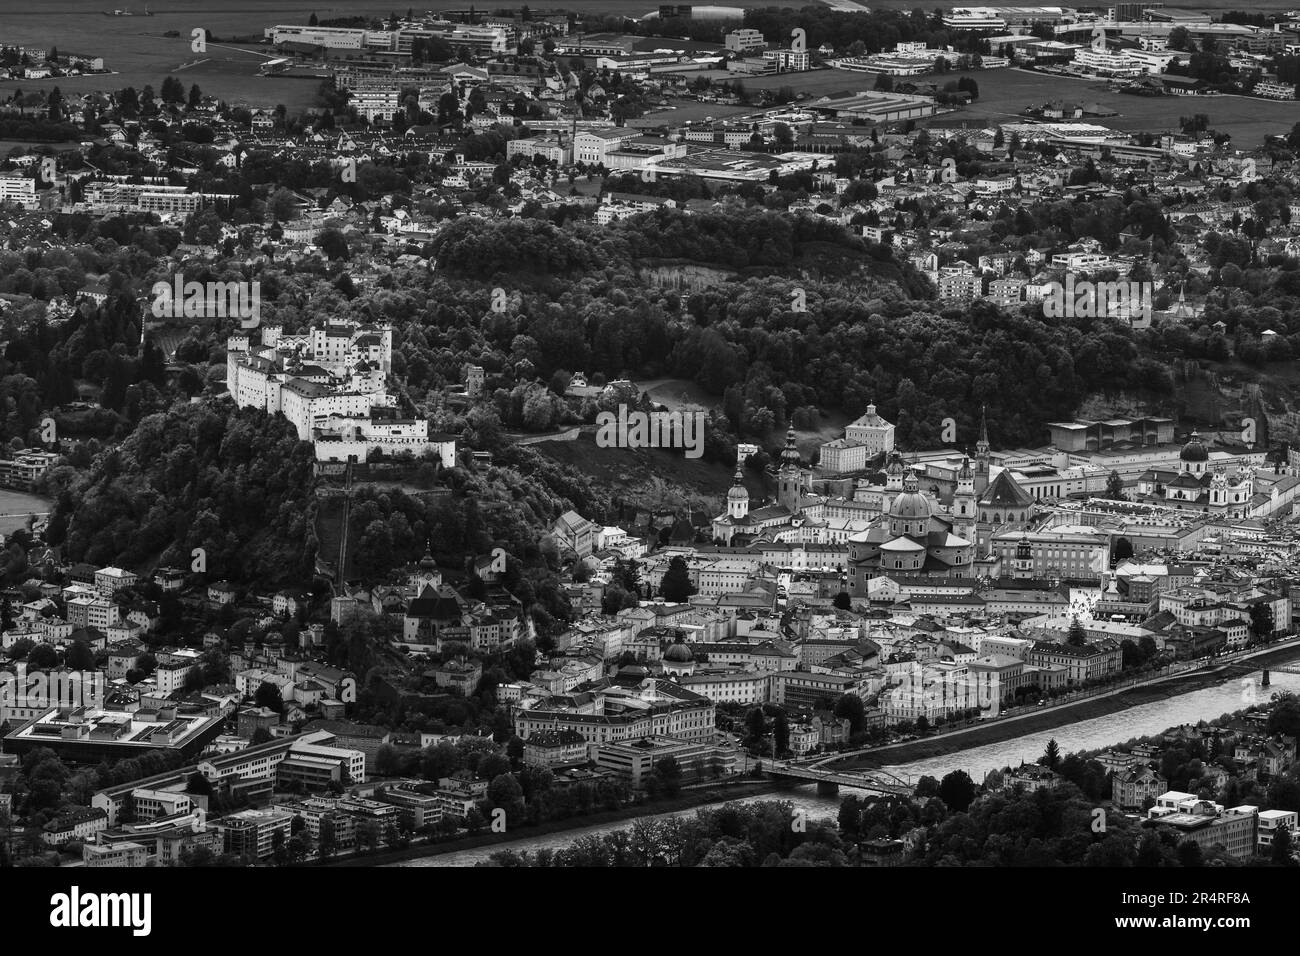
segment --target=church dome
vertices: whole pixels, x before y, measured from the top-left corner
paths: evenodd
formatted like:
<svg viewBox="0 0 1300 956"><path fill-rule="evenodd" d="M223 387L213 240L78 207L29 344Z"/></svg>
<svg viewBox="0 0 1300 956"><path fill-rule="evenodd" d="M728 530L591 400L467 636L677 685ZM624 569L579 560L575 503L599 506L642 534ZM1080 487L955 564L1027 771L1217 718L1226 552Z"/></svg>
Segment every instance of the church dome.
<svg viewBox="0 0 1300 956"><path fill-rule="evenodd" d="M928 519L932 514L931 508L927 498L918 492L900 494L891 504L890 513L891 518L907 520Z"/></svg>
<svg viewBox="0 0 1300 956"><path fill-rule="evenodd" d="M896 497L890 505L889 514L891 518L905 520L929 519L933 512L929 499L918 491L918 483L914 474L909 474L904 483L904 492Z"/></svg>
<svg viewBox="0 0 1300 956"><path fill-rule="evenodd" d="M1208 452L1198 433L1194 431L1180 453L1180 459L1185 462L1204 462L1208 460Z"/></svg>
<svg viewBox="0 0 1300 956"><path fill-rule="evenodd" d="M437 566L435 561L429 550L427 549L419 563L419 569L427 571L431 571L435 570Z"/></svg>
<svg viewBox="0 0 1300 956"><path fill-rule="evenodd" d="M728 492L727 496L728 500L748 499L748 492L744 484L740 465L738 464L733 483Z"/></svg>
<svg viewBox="0 0 1300 956"><path fill-rule="evenodd" d="M693 661L693 654L687 645L679 640L670 646L665 652L663 656L663 661L672 663L688 663Z"/></svg>

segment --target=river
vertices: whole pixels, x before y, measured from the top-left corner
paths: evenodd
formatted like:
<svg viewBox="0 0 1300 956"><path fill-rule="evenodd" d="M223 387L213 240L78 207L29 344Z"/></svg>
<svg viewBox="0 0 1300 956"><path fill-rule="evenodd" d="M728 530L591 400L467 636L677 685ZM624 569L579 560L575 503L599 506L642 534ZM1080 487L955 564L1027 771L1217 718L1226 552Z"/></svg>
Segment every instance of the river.
<svg viewBox="0 0 1300 956"><path fill-rule="evenodd" d="M1213 719L1223 714L1244 709L1254 703L1265 703L1272 693L1286 690L1300 693L1300 675L1272 670L1270 688L1260 688L1260 672L1212 686L1072 724L950 754L883 768L915 781L921 775L941 776L953 770L963 769L979 784L990 770L1036 761L1043 754L1048 741L1055 738L1062 753L1101 749L1136 737L1149 736L1179 725Z"/></svg>
<svg viewBox="0 0 1300 956"><path fill-rule="evenodd" d="M1300 675L1273 670L1270 688L1260 688L1260 671L1239 679L1069 725L959 752L885 768L914 781L924 774L939 777L955 769L965 769L978 784L989 770L1035 761L1044 751L1048 740L1055 737L1062 753L1100 749L1138 737L1154 735L1179 725L1207 720L1268 700L1271 693L1287 690L1300 693ZM409 867L432 866L468 867L487 861L492 854L506 849L531 851L563 848L581 836L602 834L631 826L627 820L521 839L507 843L390 864ZM813 785L737 799L737 804L763 800L787 800L812 819L837 815L839 797L818 796ZM694 814L695 809L656 815L659 820Z"/></svg>

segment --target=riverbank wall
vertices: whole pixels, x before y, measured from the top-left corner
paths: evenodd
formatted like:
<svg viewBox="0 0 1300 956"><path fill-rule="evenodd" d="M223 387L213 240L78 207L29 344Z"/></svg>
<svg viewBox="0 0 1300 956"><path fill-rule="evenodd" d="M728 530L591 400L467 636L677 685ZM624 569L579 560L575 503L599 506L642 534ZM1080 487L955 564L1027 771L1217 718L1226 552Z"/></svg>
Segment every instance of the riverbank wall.
<svg viewBox="0 0 1300 956"><path fill-rule="evenodd" d="M1168 678L1155 683L1128 688L1114 694L1049 708L1005 721L992 721L970 728L919 740L886 746L852 754L826 763L826 768L840 770L868 769L902 764L946 755L988 744L993 744L1095 718L1222 683L1253 672L1300 659L1300 649L1293 645L1262 653L1245 661L1233 662Z"/></svg>
<svg viewBox="0 0 1300 956"><path fill-rule="evenodd" d="M380 851L359 856L350 855L325 861L313 861L307 865L337 867L362 867L387 866L410 860L433 857L500 844L504 851L514 842L523 839L628 821L647 816L657 816L769 793L778 799L781 791L793 788L789 782L754 778L683 791L673 798L631 804L620 809L549 821L532 826L518 828L502 833L482 832L432 844L421 843L404 848Z"/></svg>

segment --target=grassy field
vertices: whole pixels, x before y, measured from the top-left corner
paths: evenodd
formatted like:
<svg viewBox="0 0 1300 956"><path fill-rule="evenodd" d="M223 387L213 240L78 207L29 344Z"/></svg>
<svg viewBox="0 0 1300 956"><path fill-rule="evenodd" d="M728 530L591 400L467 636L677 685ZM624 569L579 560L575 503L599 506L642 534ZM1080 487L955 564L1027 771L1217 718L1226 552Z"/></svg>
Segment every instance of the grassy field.
<svg viewBox="0 0 1300 956"><path fill-rule="evenodd" d="M1203 112L1209 116L1211 128L1230 133L1239 148L1256 146L1269 134L1288 131L1300 118L1297 104L1237 96L1192 97L1139 97L1110 91L1106 82L1009 69L1001 69L966 73L978 82L980 98L968 108L943 114L943 119L969 118L972 123L1003 122L1025 117L1024 108L1056 99L1093 102L1117 111L1118 115L1090 120L1113 129L1156 131L1177 130L1179 117ZM815 98L868 91L874 87L875 76L827 69L741 79L747 89L775 89L786 86ZM689 109L657 114L674 120L702 118L724 108L700 103ZM934 74L918 77L916 82L933 82ZM711 72L709 76L725 79L726 74ZM955 79L963 74L946 74L943 79Z"/></svg>
<svg viewBox="0 0 1300 956"><path fill-rule="evenodd" d="M1119 112L1118 116L1098 118L1093 122L1119 130L1155 132L1178 128L1179 117L1200 113L1208 114L1212 128L1231 134L1236 145L1241 149L1259 145L1267 135L1288 130L1300 119L1298 104L1235 96L1193 97L1140 97L1110 92L1105 82L1003 69L972 74L979 85L980 99L961 113L976 118L1003 121L1022 115L1025 107L1055 99L1095 102Z"/></svg>
<svg viewBox="0 0 1300 956"><path fill-rule="evenodd" d="M732 117L744 115L754 112L753 108L721 105L714 103L685 102L669 110L654 110L647 113L645 118L666 124L707 121L711 118L715 120L724 120Z"/></svg>
<svg viewBox="0 0 1300 956"><path fill-rule="evenodd" d="M50 511L51 501L13 490L0 490L0 534L8 535L14 531L25 527L28 515L39 512L44 513Z"/></svg>

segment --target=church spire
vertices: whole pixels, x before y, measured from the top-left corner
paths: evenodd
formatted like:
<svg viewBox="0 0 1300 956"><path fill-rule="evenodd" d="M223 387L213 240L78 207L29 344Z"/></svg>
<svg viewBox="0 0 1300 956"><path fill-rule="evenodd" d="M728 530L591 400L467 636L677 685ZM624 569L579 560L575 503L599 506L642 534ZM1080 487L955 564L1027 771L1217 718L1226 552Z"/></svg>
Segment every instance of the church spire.
<svg viewBox="0 0 1300 956"><path fill-rule="evenodd" d="M792 427L787 432L786 444L781 453L781 463L778 473L778 503L793 513L798 509L799 498L802 491L803 478L800 463L800 455L795 443L796 439L795 433Z"/></svg>
<svg viewBox="0 0 1300 956"><path fill-rule="evenodd" d="M980 436L976 444L975 479L975 492L977 496L983 494L990 482L990 443L988 437L987 421L985 407L981 406Z"/></svg>
<svg viewBox="0 0 1300 956"><path fill-rule="evenodd" d="M782 468L788 466L794 468L798 468L800 461L800 455L796 446L796 436L792 427L787 431L786 443L781 453Z"/></svg>

